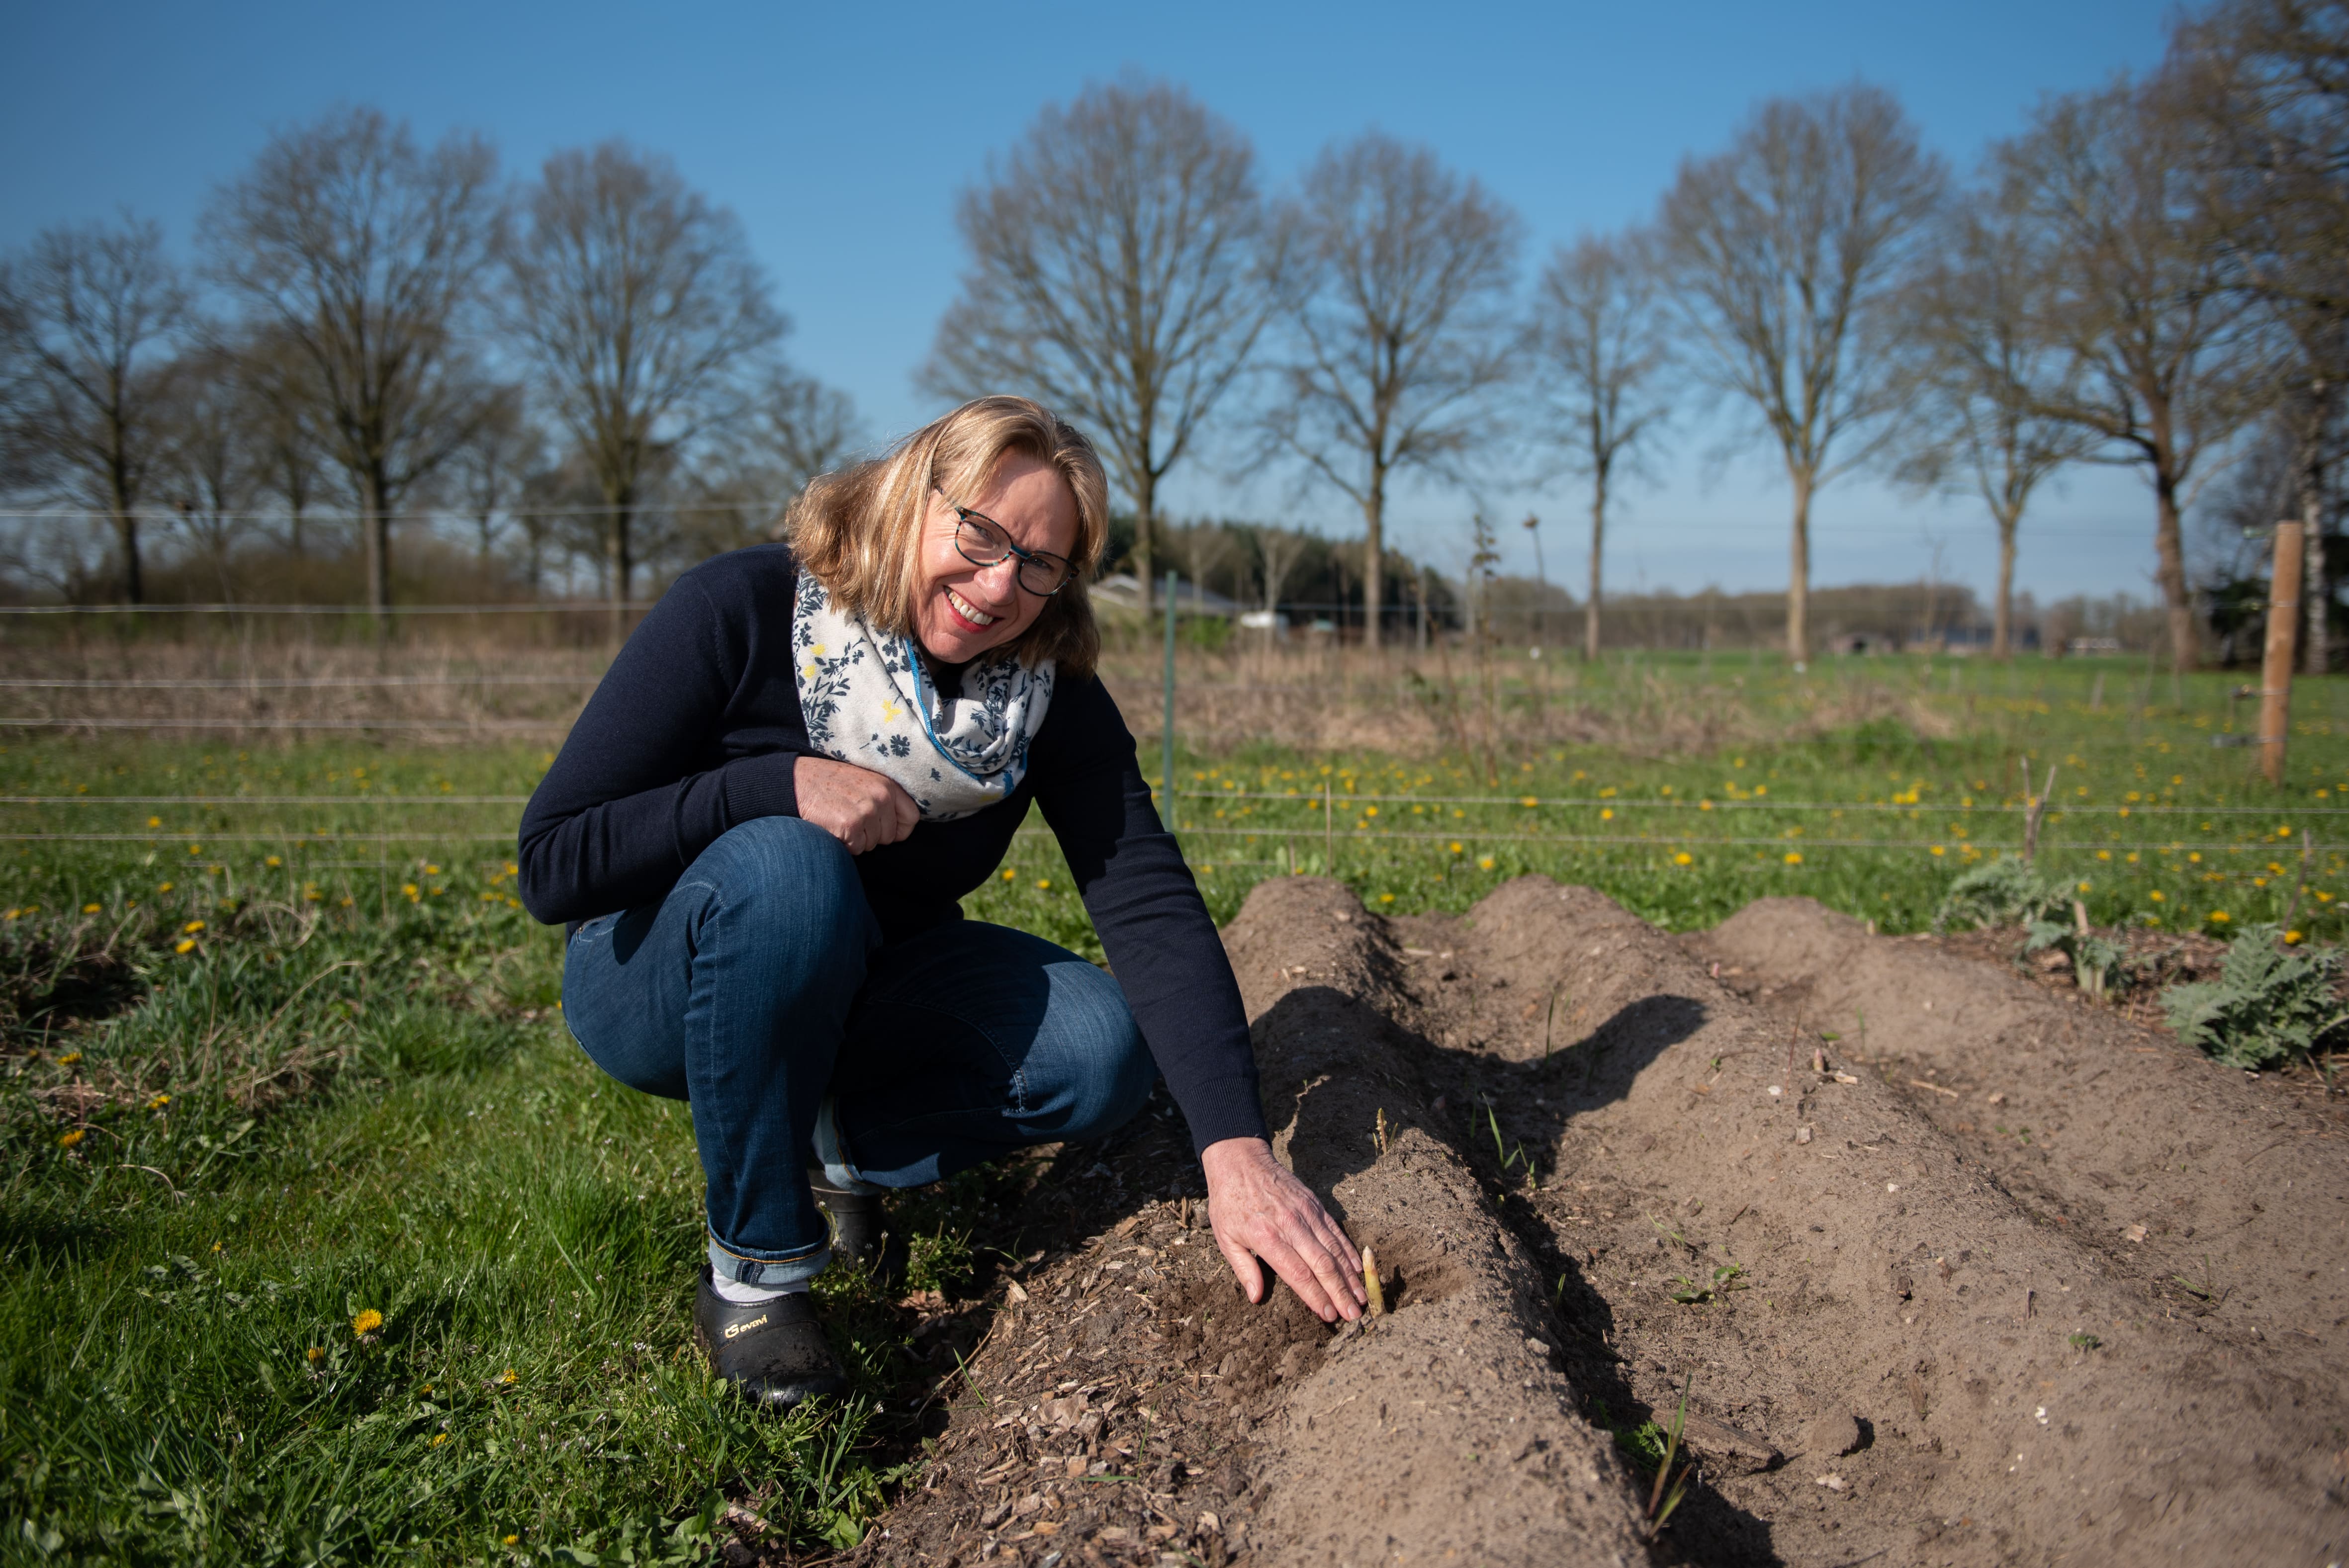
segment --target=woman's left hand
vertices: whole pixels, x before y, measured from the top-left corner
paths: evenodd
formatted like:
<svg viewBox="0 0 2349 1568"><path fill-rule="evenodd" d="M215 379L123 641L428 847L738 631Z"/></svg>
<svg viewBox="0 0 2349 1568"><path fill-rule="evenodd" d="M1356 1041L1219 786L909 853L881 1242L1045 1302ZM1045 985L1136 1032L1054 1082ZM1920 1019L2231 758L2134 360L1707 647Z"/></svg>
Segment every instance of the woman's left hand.
<svg viewBox="0 0 2349 1568"><path fill-rule="evenodd" d="M1241 1137L1212 1143L1202 1155L1208 1190L1210 1221L1220 1250L1252 1304L1265 1300L1268 1285L1259 1260L1271 1265L1304 1304L1325 1321L1358 1318L1368 1298L1361 1277L1360 1253L1309 1188L1278 1161L1265 1140Z"/></svg>

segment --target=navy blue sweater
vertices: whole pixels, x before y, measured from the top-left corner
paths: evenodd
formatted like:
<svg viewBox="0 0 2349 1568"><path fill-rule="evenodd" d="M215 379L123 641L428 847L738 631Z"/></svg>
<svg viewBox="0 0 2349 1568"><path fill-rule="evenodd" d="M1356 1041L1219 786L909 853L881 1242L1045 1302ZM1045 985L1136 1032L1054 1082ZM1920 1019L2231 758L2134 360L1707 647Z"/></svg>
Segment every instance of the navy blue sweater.
<svg viewBox="0 0 2349 1568"><path fill-rule="evenodd" d="M795 763L812 749L801 711L789 641L797 565L787 547L770 543L719 555L683 574L645 617L597 687L523 813L519 838L522 900L544 923L572 923L661 900L705 848L735 825L765 815L796 815ZM1158 819L1121 714L1098 679L1058 684L1019 789L1003 802L952 822L922 821L905 840L859 855L855 865L885 940L896 944L962 913L957 901L994 873L1033 800L1055 834L1143 1037L1200 1149L1225 1138L1266 1136L1245 1012L1226 956L1179 850Z"/></svg>

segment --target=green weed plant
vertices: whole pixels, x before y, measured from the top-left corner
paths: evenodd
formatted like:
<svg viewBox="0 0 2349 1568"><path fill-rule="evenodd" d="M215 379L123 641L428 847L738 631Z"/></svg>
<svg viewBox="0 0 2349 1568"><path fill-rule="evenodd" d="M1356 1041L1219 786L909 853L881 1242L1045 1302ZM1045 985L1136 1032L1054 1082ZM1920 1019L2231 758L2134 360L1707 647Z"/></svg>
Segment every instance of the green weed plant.
<svg viewBox="0 0 2349 1568"><path fill-rule="evenodd" d="M2170 1025L2183 1038L2223 1064L2255 1070L2313 1057L2320 1046L2335 1041L2349 1014L2344 1011L2335 989L2340 960L2334 952L2287 947L2277 926L2262 923L2247 927L2229 948L2217 982L2174 985L2161 997Z"/></svg>

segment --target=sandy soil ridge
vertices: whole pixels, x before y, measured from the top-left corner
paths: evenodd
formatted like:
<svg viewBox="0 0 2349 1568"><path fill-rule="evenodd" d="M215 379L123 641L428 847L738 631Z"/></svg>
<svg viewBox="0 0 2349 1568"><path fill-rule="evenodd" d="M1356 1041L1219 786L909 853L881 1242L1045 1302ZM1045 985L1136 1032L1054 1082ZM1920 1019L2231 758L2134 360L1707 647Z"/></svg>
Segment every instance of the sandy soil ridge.
<svg viewBox="0 0 2349 1568"><path fill-rule="evenodd" d="M1371 916L1338 883L1289 878L1260 885L1226 936L1249 1008L1278 1150L1388 1266L1397 1310L1367 1332L1325 1329L1282 1290L1263 1308L1238 1300L1197 1214L1195 1176L1166 1116L1148 1119L1062 1186L1089 1191L1091 1239L1035 1272L968 1364L967 1392L923 1481L858 1556L874 1562L1373 1563L1630 1562L1946 1564L2132 1561L2333 1563L2349 1543L2349 1408L2338 1352L2349 1262L2344 1140L2246 1081L2019 981L1844 927L1814 906L1765 904L1687 947L1590 891L1520 878L1461 918ZM1670 1414L1688 1386L1701 1480L1661 1539L1643 1544L1643 1493L1603 1429ZM1728 985L1767 973L1752 991L1802 998L1800 1018L1752 1004ZM1841 1026L1841 1008L1868 1012L1867 1045Z"/></svg>
<svg viewBox="0 0 2349 1568"><path fill-rule="evenodd" d="M1565 1304L1627 1358L1625 1377L1646 1405L1690 1373L1710 1413L1787 1456L1743 1474L1725 1454L1684 1540L1697 1559L1960 1563L2142 1560L2330 1563L2349 1539L2339 1458L2349 1414L2332 1359L2345 1253L2340 1210L2304 1209L2303 1305L2331 1305L2289 1337L2251 1324L2213 1332L2237 1310L2224 1278L2178 1301L2008 1187L2004 1171L1919 1106L1947 1098L1855 1069L1835 1043L1746 1006L1676 943L1594 892L1526 877L1496 891L1464 922L1395 922L1408 943L1453 954L1417 992L1419 1033L1465 1038L1462 1078L1495 1100L1505 1137L1546 1140L1557 1164L1526 1202L1580 1274ZM1902 995L1920 1016L1921 1002L1897 975L1869 1007L1872 1050L1900 1054ZM2339 1143L2308 1139L2309 1179L2336 1193L2345 1174ZM2132 1063L2135 1045L2080 1032L2073 1051ZM1552 995L1568 1020L1542 1062L1534 1030ZM1821 1450L1855 1418L1863 1446L1847 1456ZM2041 993L2009 998L2014 1008L2070 1006Z"/></svg>

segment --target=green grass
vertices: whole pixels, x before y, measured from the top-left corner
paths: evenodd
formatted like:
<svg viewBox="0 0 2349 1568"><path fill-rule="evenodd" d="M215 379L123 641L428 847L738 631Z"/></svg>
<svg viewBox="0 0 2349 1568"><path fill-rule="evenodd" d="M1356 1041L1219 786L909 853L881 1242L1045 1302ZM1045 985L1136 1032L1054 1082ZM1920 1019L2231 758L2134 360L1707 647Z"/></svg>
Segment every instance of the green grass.
<svg viewBox="0 0 2349 1568"><path fill-rule="evenodd" d="M685 1109L618 1089L582 1058L558 1020L560 936L531 923L512 896L512 804L452 801L527 794L547 761L542 748L221 747L56 738L0 748L0 793L74 803L0 805L5 831L117 835L0 844L0 1562L217 1563L551 1560L558 1549L688 1550L714 1491L745 1500L802 1546L853 1539L915 1449L901 1413L936 1372L914 1366L888 1305L862 1277L834 1274L821 1285L858 1378L852 1400L787 1421L755 1418L710 1386L688 1341L689 1278L700 1254L699 1179ZM1609 675L1611 700L1744 701L1732 671L1782 738L1688 756L1557 746L1485 758L1308 755L1268 745L1182 759L1184 841L1216 917L1228 920L1255 882L1288 868L1337 874L1379 910L1460 912L1521 871L1590 883L1668 928L1710 924L1762 894L1803 892L1894 930L1923 929L1957 871L2016 836L2017 756L2060 769L2040 865L2076 890L2095 919L2223 933L2283 913L2310 831L2323 840L2295 923L2306 938L2339 941L2349 882L2325 809L2349 803L2349 746L2332 733L2333 682L2309 686L2285 791L2251 781L2244 752L2208 744L2228 721L2220 677L2192 677L2184 707L2123 706L2139 672L2111 665L2106 701L2091 706L2093 665L1965 669L1972 691L1888 660L1865 678L1913 687L1909 722L1828 723L1850 671L1798 681L1757 662L1681 660ZM968 910L1099 954L1058 851L1033 822ZM974 1175L919 1202L918 1284L950 1287L968 1266L991 1179Z"/></svg>
<svg viewBox="0 0 2349 1568"><path fill-rule="evenodd" d="M728 1490L802 1542L854 1539L904 1449L874 1439L874 1401L910 1376L887 1305L862 1276L836 1272L820 1288L860 1386L856 1398L789 1421L764 1420L717 1393L688 1344L689 1280L701 1254L698 1172L685 1108L621 1090L586 1063L558 1022L559 943L509 903L501 870L419 878L413 898L391 889L384 913L344 892L274 902L223 871L160 886L79 859L36 879L49 905L0 923L8 1051L0 1092L0 1198L8 1268L0 1282L0 1559L166 1563L479 1561L612 1544ZM916 1253L926 1284L968 1256L953 1223L968 1185L932 1196L912 1222L936 1233ZM76 1022L42 1010L62 973L68 1002L129 988L144 999L109 1018Z"/></svg>

